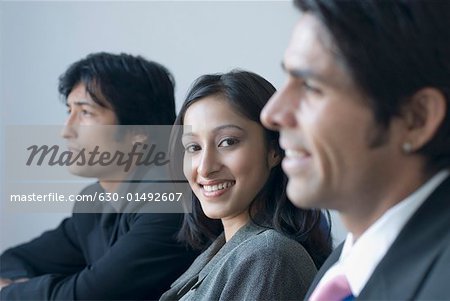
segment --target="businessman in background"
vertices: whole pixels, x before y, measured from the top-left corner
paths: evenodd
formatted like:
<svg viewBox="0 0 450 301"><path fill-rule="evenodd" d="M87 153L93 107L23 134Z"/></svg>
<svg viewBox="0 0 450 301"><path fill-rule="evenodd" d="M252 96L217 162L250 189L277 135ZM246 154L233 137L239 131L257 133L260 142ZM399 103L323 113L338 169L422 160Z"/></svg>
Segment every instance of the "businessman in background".
<svg viewBox="0 0 450 301"><path fill-rule="evenodd" d="M190 264L196 255L175 241L175 236L181 224L182 214L147 213L138 212L126 213L109 208L108 213L73 213L71 217L67 218L54 230L46 232L36 239L5 251L0 258L1 267L0 300L132 300L157 299ZM59 79L59 92L64 96L68 110L68 117L61 136L66 139L70 151L76 153L82 150L92 150L97 145L113 145L117 148L124 147L136 138L142 142L143 133L116 133L113 140L96 132L95 127L115 125L172 125L175 118L174 83L172 76L166 68L157 63L148 61L141 57L123 54L94 53L71 65ZM122 188L128 184L121 181L137 174L137 166L127 172L112 165L95 168L86 164L74 164L69 169L72 173L80 176L97 178L98 182L85 188L80 195L91 195L106 192L129 191ZM152 189L143 184L139 188L139 192L148 192Z"/></svg>
<svg viewBox="0 0 450 301"><path fill-rule="evenodd" d="M450 51L450 1L410 0L380 1L296 0L295 4L302 12L284 56L283 66L289 76L286 84L269 102L260 116L267 127L280 131L280 143L287 154L282 165L289 178L288 195L295 205L305 208L324 208L337 210L349 233L344 243L337 247L318 273L307 295L308 300L349 300L353 298L364 300L450 300L448 283L450 276Z"/></svg>

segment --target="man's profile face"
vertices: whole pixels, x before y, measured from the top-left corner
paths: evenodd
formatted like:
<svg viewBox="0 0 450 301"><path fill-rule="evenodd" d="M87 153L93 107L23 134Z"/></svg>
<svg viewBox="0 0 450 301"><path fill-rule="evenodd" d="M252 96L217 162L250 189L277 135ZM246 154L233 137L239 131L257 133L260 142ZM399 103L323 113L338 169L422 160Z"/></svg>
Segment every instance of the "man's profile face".
<svg viewBox="0 0 450 301"><path fill-rule="evenodd" d="M289 177L288 196L295 205L301 207L320 207L344 210L350 198L359 199L363 203L366 196L374 196L378 193L377 189L387 181L391 181L389 164L396 158L392 154L400 152L390 131L382 134L390 135L387 143L377 147L371 146L371 142L380 131L376 124L371 110L365 103L363 94L359 91L342 63L336 59L331 41L327 33L315 17L305 13L296 25L289 45L285 53L283 64L289 76L285 86L273 96L262 112L261 119L266 126L280 131L280 144L286 152L286 156L282 163L283 169Z"/></svg>
<svg viewBox="0 0 450 301"><path fill-rule="evenodd" d="M72 152L73 156L77 156L83 149L87 159L89 159L89 153L93 151L97 148L98 152L104 153L107 152L111 154L111 158L117 151L121 151L125 153L129 151L131 143L126 137L120 139L116 136L117 128L117 118L112 108L99 106L86 91L84 84L80 83L74 87L68 96L67 100L68 114L62 134L63 138L66 139L68 150ZM100 179L117 179L123 178L123 166L117 166L117 163L109 164L102 166L98 164L92 165L85 161L83 165L73 164L69 166L69 171L74 174L85 177L94 177ZM96 155L97 161L100 155Z"/></svg>

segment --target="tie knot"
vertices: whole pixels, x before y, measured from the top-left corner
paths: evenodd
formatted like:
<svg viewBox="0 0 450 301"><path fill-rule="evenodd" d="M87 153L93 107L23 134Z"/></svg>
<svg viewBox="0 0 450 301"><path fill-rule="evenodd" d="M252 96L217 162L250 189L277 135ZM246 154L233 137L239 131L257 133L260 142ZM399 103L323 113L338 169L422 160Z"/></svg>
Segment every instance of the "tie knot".
<svg viewBox="0 0 450 301"><path fill-rule="evenodd" d="M339 301L352 299L352 294L348 280L344 274L340 274L336 276L319 285L313 292L309 300L310 301Z"/></svg>

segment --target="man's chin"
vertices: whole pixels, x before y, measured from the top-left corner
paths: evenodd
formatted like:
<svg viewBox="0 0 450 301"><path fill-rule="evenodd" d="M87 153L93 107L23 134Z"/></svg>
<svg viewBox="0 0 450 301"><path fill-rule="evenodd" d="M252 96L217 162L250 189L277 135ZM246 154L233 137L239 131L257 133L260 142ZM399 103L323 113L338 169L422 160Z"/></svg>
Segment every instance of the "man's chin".
<svg viewBox="0 0 450 301"><path fill-rule="evenodd" d="M90 168L74 166L71 166L67 169L70 174L81 177L92 178L98 178L98 172L96 172Z"/></svg>
<svg viewBox="0 0 450 301"><path fill-rule="evenodd" d="M317 207L317 203L314 197L309 193L310 191L303 185L298 185L299 183L296 184L295 180L292 180L290 178L287 187L287 195L289 199L293 204L295 206L299 208L306 209L316 208Z"/></svg>

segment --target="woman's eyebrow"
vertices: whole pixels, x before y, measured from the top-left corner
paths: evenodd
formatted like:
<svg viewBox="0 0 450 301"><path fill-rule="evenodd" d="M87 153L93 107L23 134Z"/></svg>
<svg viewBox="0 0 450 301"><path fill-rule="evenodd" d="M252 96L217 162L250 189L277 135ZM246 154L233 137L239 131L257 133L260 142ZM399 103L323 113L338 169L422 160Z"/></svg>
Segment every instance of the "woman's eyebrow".
<svg viewBox="0 0 450 301"><path fill-rule="evenodd" d="M245 130L241 127L237 125L233 124L224 124L226 125L222 125L217 127L213 129L214 132L218 132L226 129L236 129L240 131L245 132Z"/></svg>

